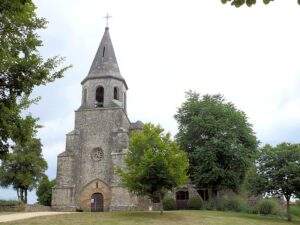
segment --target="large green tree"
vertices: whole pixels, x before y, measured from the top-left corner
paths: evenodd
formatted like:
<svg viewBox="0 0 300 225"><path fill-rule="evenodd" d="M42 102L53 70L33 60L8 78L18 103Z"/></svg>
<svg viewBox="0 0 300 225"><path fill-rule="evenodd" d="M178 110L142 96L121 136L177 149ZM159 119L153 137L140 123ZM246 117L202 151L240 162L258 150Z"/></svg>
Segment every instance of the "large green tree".
<svg viewBox="0 0 300 225"><path fill-rule="evenodd" d="M51 206L52 193L52 189L55 185L55 180L51 180L51 182L46 175L39 181L36 193L38 198L37 200L39 203L39 204L47 206Z"/></svg>
<svg viewBox="0 0 300 225"><path fill-rule="evenodd" d="M229 2L236 7L239 7L246 4L249 8L250 7L255 4L256 4L257 0L221 0L222 2L222 3L226 4L225 3ZM263 3L268 4L273 1L275 0L261 0ZM300 0L297 0L298 4L300 4Z"/></svg>
<svg viewBox="0 0 300 225"><path fill-rule="evenodd" d="M27 193L31 190L36 187L39 181L44 175L44 173L47 168L47 163L44 159L42 155L42 145L39 139L33 138L21 144L17 144L13 147L13 151L6 154L5 160L3 160L0 170L0 185L3 187L7 187L12 186L17 192L18 199L23 202L27 204Z"/></svg>
<svg viewBox="0 0 300 225"><path fill-rule="evenodd" d="M29 119L22 116L22 110L28 107L32 101L28 98L34 87L51 82L58 78L62 77L63 73L68 67L62 67L58 69L63 61L61 57L56 57L45 59L39 54L39 48L43 44L38 34L38 30L46 28L47 21L43 18L39 18L36 14L36 7L31 0L0 0L0 129L0 158L9 150L10 143L25 141L30 135L23 128L23 124Z"/></svg>
<svg viewBox="0 0 300 225"><path fill-rule="evenodd" d="M256 168L255 173L251 177L251 178L248 182L248 186L249 190L254 194L267 194L284 196L287 202L287 210L288 220L291 220L290 207L290 199L300 193L300 144L281 143L274 147L270 145L266 145L260 149L260 154L255 164Z"/></svg>
<svg viewBox="0 0 300 225"><path fill-rule="evenodd" d="M133 131L130 138L129 150L125 159L126 166L119 171L121 177L124 185L132 192L140 196L148 196L151 200L158 199L161 204L161 214L163 211L162 204L162 200L165 193L178 186L185 184L187 180L186 171L187 173L188 163L186 153L180 149L178 145L171 138L169 133L165 134L163 129L159 126L157 126L150 124L145 124L142 131Z"/></svg>
<svg viewBox="0 0 300 225"><path fill-rule="evenodd" d="M179 109L175 117L179 125L179 130L176 136L178 142L184 150L188 153L189 161L189 174L192 182L200 188L206 188L214 190L227 189L238 191L244 179L246 172L251 164L258 143L251 126L248 122L245 113L237 109L232 103L228 102L220 95L207 95L201 96L197 93L189 91L186 99Z"/></svg>

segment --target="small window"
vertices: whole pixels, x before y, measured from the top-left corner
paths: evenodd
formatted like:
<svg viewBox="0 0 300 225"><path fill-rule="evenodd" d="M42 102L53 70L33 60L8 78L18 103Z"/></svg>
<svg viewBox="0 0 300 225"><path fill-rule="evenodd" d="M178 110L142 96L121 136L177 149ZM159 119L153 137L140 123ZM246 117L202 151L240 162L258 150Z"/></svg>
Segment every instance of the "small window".
<svg viewBox="0 0 300 225"><path fill-rule="evenodd" d="M105 55L105 45L103 48L102 57L106 56Z"/></svg>
<svg viewBox="0 0 300 225"><path fill-rule="evenodd" d="M99 107L103 107L104 97L104 88L101 86L97 88L96 91L96 106Z"/></svg>
<svg viewBox="0 0 300 225"><path fill-rule="evenodd" d="M115 100L119 100L119 92L117 87L114 87L114 98Z"/></svg>

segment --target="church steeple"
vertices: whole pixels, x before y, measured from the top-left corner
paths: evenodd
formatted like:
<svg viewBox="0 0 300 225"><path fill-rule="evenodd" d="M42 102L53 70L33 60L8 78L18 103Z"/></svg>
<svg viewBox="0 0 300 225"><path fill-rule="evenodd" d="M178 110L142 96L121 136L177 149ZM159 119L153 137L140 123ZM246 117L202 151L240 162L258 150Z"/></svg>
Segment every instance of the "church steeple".
<svg viewBox="0 0 300 225"><path fill-rule="evenodd" d="M87 76L82 82L82 84L86 82L86 81L90 79L103 78L113 78L122 81L127 89L127 85L125 80L122 76L119 69L113 46L111 40L109 32L109 27L106 27L101 42Z"/></svg>
<svg viewBox="0 0 300 225"><path fill-rule="evenodd" d="M121 75L111 40L108 27L106 27L105 31L91 66L88 74L82 82L82 101L81 108L111 108L120 107L126 110L126 92L128 88L125 79Z"/></svg>

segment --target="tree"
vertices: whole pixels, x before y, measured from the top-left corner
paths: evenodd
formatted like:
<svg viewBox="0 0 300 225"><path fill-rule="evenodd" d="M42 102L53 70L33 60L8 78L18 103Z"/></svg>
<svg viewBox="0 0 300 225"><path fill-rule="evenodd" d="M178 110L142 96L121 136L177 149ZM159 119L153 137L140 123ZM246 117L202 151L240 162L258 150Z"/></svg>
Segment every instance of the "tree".
<svg viewBox="0 0 300 225"><path fill-rule="evenodd" d="M36 187L38 182L44 175L44 173L47 168L47 163L44 159L42 155L42 145L39 139L33 138L28 141L27 140L26 144L22 143L22 145L17 144L13 147L13 151L7 154L5 160L3 160L0 170L0 185L3 187L7 187L11 185L17 192L18 199L27 204L27 194L28 190L31 190Z"/></svg>
<svg viewBox="0 0 300 225"><path fill-rule="evenodd" d="M249 7L250 7L255 4L256 4L256 0L221 0L224 4L228 2L232 2L230 3L236 7L239 7L245 4ZM264 4L269 4L271 1L275 1L273 0L262 0ZM300 4L300 0L297 0L298 4Z"/></svg>
<svg viewBox="0 0 300 225"><path fill-rule="evenodd" d="M38 198L38 202L42 205L49 206L51 206L52 193L52 189L55 185L55 180L50 181L46 175L45 175L40 181L38 185L36 193Z"/></svg>
<svg viewBox="0 0 300 225"><path fill-rule="evenodd" d="M247 117L244 112L240 111L230 102L226 102L221 95L205 95L201 97L198 93L189 91L186 100L178 110L175 118L179 125L179 130L176 136L177 140L180 145L188 154L190 166L189 167L189 174L192 182L199 188L205 188L213 190L230 189L237 192L244 179L246 173L253 160L253 156L256 150L258 143L251 126L247 121Z"/></svg>
<svg viewBox="0 0 300 225"><path fill-rule="evenodd" d="M250 182L250 187L254 195L255 194L268 194L284 196L287 202L287 210L288 220L291 221L290 206L290 199L300 193L300 144L281 143L274 147L270 145L266 145L259 151L261 152L256 162L256 166L257 164L255 179ZM264 185L257 186L257 182L259 179Z"/></svg>
<svg viewBox="0 0 300 225"><path fill-rule="evenodd" d="M37 33L38 29L45 29L47 22L45 19L36 17L36 8L32 0L0 0L0 92L0 157L3 157L6 152L8 152L11 143L24 141L29 135L22 131L22 126L26 118L22 117L21 111L29 106L33 101L28 98L34 87L46 84L60 78L68 67L57 68L61 66L63 59L57 56L52 58L44 59L39 53L39 49L42 45L42 41Z"/></svg>
<svg viewBox="0 0 300 225"><path fill-rule="evenodd" d="M126 167L118 170L123 183L130 191L139 196L147 196L152 200L158 199L161 205L161 214L163 211L162 200L166 192L176 187L184 184L187 180L186 171L187 173L188 163L185 152L181 150L177 144L170 138L170 134L165 134L163 129L159 126L156 126L149 123L145 124L142 131L135 131L131 133L130 139L129 150L125 158Z"/></svg>

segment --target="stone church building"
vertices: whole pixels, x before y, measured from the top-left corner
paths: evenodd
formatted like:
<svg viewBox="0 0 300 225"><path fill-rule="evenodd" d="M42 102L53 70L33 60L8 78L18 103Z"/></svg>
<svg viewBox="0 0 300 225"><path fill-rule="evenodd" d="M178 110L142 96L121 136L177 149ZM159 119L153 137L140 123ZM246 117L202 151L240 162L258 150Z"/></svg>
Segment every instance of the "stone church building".
<svg viewBox="0 0 300 225"><path fill-rule="evenodd" d="M120 179L114 171L114 167L120 167L124 166L124 157L128 148L129 140L129 135L132 130L142 129L143 124L141 122L131 123L127 115L126 106L126 92L128 88L125 80L120 73L113 46L111 41L108 27L106 27L100 44L88 74L82 81L82 95L81 106L75 112L75 129L66 135L66 150L57 156L57 170L56 185L53 190L52 199L52 208L58 210L73 211L77 210L98 211L130 210L134 209L143 210L148 210L151 205L150 201L144 198L139 198L129 193L121 184ZM177 208L185 208L188 200L191 196L197 196L205 194L196 191L190 184L177 189L172 194L177 203Z"/></svg>
<svg viewBox="0 0 300 225"><path fill-rule="evenodd" d="M138 198L130 194L126 189L121 186L119 177L114 171L115 166L122 167L124 154L127 152L130 131L142 128L142 122L131 123L127 116L126 107L126 92L128 88L125 80L122 76L120 72L111 40L108 27L106 27L103 37L88 74L82 81L82 97L81 106L75 112L75 129L66 135L66 150L57 156L57 172L56 185L53 190L52 207L59 210L74 210L79 209L96 211L119 210L126 210L139 207L142 207Z"/></svg>

